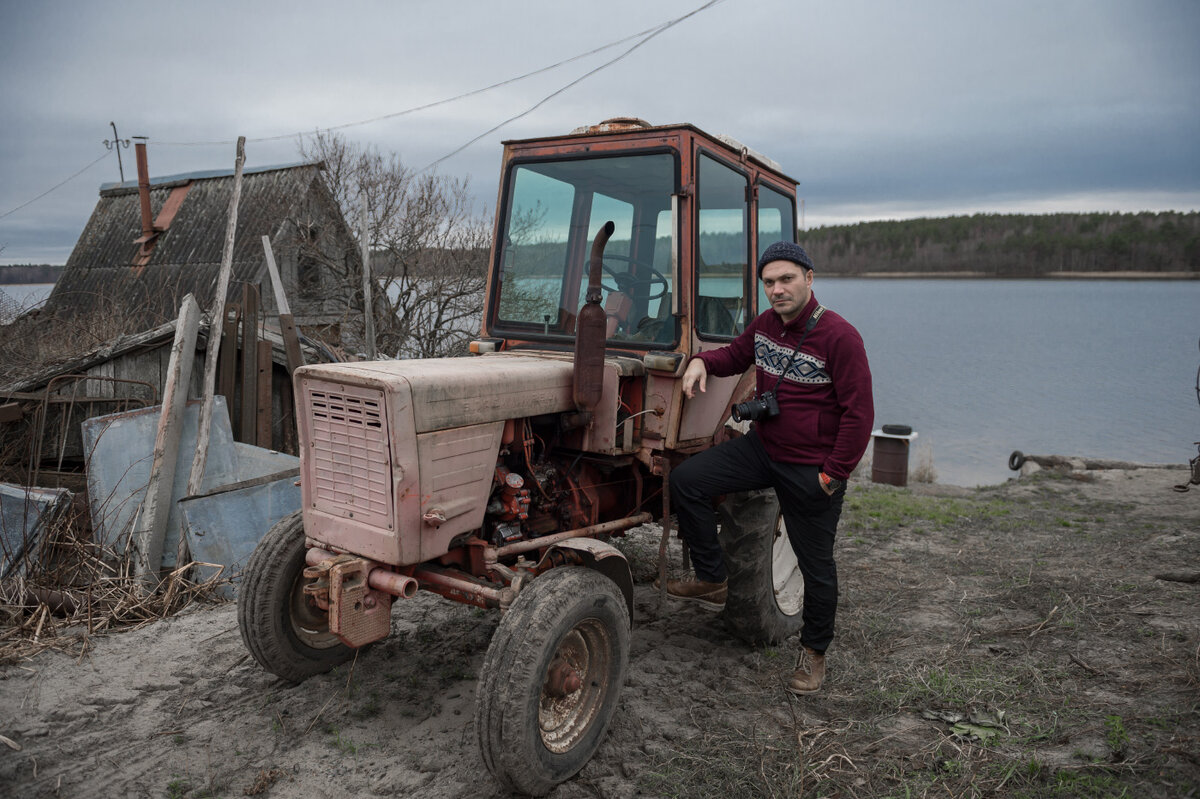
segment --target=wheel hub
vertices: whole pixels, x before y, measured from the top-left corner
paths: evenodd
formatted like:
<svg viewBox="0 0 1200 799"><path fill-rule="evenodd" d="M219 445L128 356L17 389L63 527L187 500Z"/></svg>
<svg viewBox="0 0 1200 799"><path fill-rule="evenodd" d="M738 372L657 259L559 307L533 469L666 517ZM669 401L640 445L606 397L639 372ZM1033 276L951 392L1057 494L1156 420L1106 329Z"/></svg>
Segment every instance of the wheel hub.
<svg viewBox="0 0 1200 799"><path fill-rule="evenodd" d="M562 754L576 745L589 728L603 704L609 688L607 677L613 667L608 654L611 649L607 631L598 621L590 619L580 623L564 637L547 667L539 702L538 720L543 743L552 752Z"/></svg>

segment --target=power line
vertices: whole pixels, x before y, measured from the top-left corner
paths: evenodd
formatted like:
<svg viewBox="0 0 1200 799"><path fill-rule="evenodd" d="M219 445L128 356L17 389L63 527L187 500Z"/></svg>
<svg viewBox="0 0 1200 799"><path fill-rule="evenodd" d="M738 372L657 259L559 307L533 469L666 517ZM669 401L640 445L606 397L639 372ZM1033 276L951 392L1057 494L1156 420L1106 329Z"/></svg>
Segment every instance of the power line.
<svg viewBox="0 0 1200 799"><path fill-rule="evenodd" d="M8 216L41 199L82 174L109 156L111 151L107 151L98 158L69 177L39 195L3 214L0 214L0 219L4 219Z"/></svg>
<svg viewBox="0 0 1200 799"><path fill-rule="evenodd" d="M727 0L709 0L704 4L681 16L555 63L518 76L448 98L365 120L317 129L316 132L342 130L407 115L464 99L550 71L631 41L637 40L633 45L615 57L578 77L546 96L524 111L505 120L427 165L420 172L428 171L503 127L529 114L549 101L597 73L622 60L660 34L696 15ZM90 169L108 156L111 149L66 179L33 198L0 215L3 219L41 199ZM233 140L226 141L184 142L156 141L155 146L208 146L234 144ZM247 139L248 142L267 142L299 137L307 132L297 132L273 136Z"/></svg>
<svg viewBox="0 0 1200 799"><path fill-rule="evenodd" d="M418 171L418 175L429 170L461 152L473 144L490 135L506 125L527 115L554 98L593 75L622 60L652 39L674 26L699 13L726 1L724 0L711 0L703 5L686 14L648 30L642 39L614 58L589 71L546 96L524 111L507 119L468 141L451 152L437 159ZM639 34L622 41L643 35Z"/></svg>
<svg viewBox="0 0 1200 799"><path fill-rule="evenodd" d="M634 40L642 40L618 57L591 71L543 100L543 102L591 75L620 60L643 44L669 28L702 11L726 1L722 0L710 0L702 6L682 16L659 24L547 66L477 89L462 93L458 95L364 120L321 128L317 128L313 131L301 131L265 137L247 138L247 143L278 141L316 133L342 130L400 117L448 104L480 94L536 76ZM235 144L235 140L226 140L179 142L154 140L155 146L210 146ZM506 121L489 133L524 115ZM535 106L524 113L534 110Z"/></svg>

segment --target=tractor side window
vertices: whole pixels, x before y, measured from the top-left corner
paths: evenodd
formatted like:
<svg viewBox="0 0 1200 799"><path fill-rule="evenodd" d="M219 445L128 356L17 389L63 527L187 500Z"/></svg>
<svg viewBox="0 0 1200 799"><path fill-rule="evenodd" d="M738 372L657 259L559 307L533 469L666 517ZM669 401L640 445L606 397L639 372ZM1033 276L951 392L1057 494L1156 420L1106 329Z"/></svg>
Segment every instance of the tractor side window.
<svg viewBox="0 0 1200 799"><path fill-rule="evenodd" d="M763 184L758 184L758 226L756 256L755 263L769 245L782 240L796 242L796 214L793 199ZM760 312L770 307L761 282L755 279L757 287L757 308Z"/></svg>
<svg viewBox="0 0 1200 799"><path fill-rule="evenodd" d="M749 245L748 181L744 175L711 157L702 154L699 160L698 185L699 226L697 242L695 324L701 334L719 337L732 337L744 330L747 320L746 297Z"/></svg>

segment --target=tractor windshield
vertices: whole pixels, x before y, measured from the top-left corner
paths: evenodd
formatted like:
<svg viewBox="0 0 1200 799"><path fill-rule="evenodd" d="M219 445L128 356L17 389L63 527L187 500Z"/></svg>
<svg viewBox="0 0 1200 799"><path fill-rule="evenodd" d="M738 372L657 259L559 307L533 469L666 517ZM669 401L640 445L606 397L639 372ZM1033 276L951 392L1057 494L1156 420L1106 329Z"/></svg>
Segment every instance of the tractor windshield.
<svg viewBox="0 0 1200 799"><path fill-rule="evenodd" d="M676 159L671 153L648 154L519 163L510 171L506 193L495 323L498 327L548 336L574 336L576 316L584 300L588 282L587 265L592 239L608 220L616 226L605 250L601 299L608 317L608 340L638 342L643 346L669 345L677 338L670 305L674 276L671 266L676 234L672 220L671 197L676 191Z"/></svg>

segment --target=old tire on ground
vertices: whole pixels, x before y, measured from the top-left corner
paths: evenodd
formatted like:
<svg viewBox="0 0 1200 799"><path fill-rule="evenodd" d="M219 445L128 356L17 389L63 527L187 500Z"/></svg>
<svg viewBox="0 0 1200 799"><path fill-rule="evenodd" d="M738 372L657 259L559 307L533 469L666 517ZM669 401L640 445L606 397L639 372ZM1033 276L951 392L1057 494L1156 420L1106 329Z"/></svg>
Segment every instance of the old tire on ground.
<svg viewBox="0 0 1200 799"><path fill-rule="evenodd" d="M801 629L804 583L774 492L765 490L730 495L718 508L721 541L729 574L728 593L724 616L735 634L753 644L777 644Z"/></svg>
<svg viewBox="0 0 1200 799"><path fill-rule="evenodd" d="M558 567L536 578L522 590L497 627L484 661L478 686L475 726L482 757L489 772L507 789L535 796L544 795L580 770L595 753L617 706L629 654L630 620L625 599L616 583L599 573L582 567Z"/></svg>
<svg viewBox="0 0 1200 799"><path fill-rule="evenodd" d="M243 641L256 660L268 671L290 682L298 683L313 675L325 672L353 657L355 650L344 645L329 629L327 612L314 605L303 593L306 546L301 513L298 511L275 524L261 540L249 560L238 594L238 619Z"/></svg>

